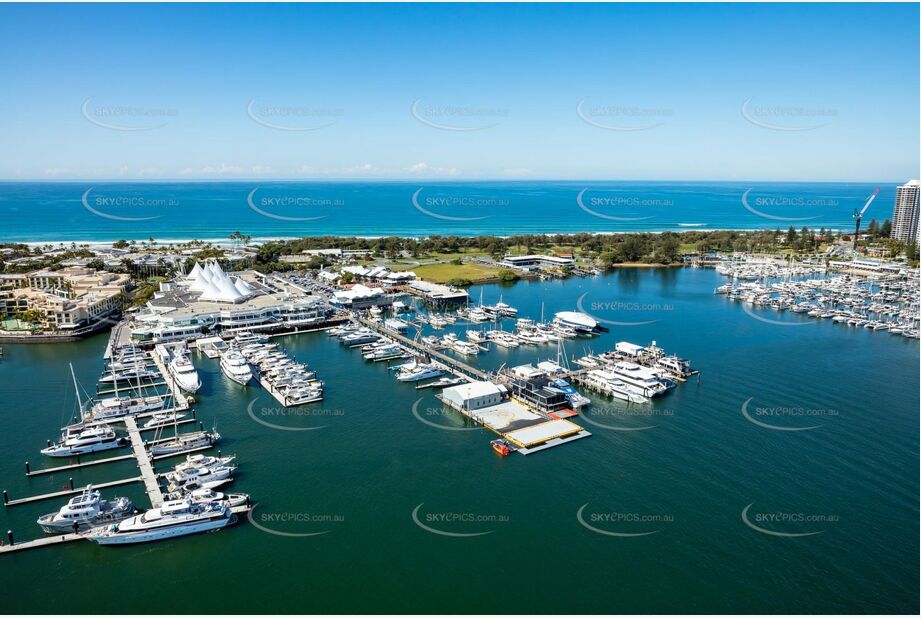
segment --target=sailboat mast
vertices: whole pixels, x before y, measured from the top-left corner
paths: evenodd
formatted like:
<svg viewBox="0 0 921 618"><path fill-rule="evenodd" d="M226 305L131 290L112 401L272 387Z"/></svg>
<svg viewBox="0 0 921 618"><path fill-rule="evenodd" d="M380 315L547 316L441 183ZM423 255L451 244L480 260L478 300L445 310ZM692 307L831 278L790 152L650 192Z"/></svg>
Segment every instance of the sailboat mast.
<svg viewBox="0 0 921 618"><path fill-rule="evenodd" d="M83 407L83 403L80 394L78 386L73 368L72 363L69 363L70 370L72 375L72 380L75 388L75 392L78 404L79 409L82 417Z"/></svg>

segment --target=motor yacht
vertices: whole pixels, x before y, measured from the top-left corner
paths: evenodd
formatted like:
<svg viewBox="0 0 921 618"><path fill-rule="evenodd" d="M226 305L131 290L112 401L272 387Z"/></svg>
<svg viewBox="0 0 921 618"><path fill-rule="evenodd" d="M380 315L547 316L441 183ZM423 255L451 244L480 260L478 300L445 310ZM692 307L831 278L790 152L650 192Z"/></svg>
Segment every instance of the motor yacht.
<svg viewBox="0 0 921 618"><path fill-rule="evenodd" d="M131 517L114 524L95 529L86 534L86 538L101 545L133 544L160 540L221 529L235 522L235 517L226 505L219 503L197 503L187 499L166 501L158 508L151 509L143 514Z"/></svg>
<svg viewBox="0 0 921 618"><path fill-rule="evenodd" d="M51 445L40 451L44 455L54 457L67 457L109 450L122 447L128 445L128 439L119 437L112 428L106 425L100 425L87 427L82 424L66 427L62 434L59 442Z"/></svg>
<svg viewBox="0 0 921 618"><path fill-rule="evenodd" d="M240 351L234 348L230 348L221 354L220 365L222 372L233 381L241 385L245 386L252 380L253 376L252 369Z"/></svg>
<svg viewBox="0 0 921 618"><path fill-rule="evenodd" d="M120 497L110 501L101 500L100 492L93 489L92 485L87 485L81 494L72 498L56 512L47 514L38 518L37 522L44 532L51 534L64 534L87 529L120 521L135 514L137 510L128 498Z"/></svg>

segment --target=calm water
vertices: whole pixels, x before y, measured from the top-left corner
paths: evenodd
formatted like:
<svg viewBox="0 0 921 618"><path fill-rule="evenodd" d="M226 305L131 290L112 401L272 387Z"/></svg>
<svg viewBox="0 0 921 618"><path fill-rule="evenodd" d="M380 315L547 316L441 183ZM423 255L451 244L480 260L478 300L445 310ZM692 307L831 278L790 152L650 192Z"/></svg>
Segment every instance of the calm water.
<svg viewBox="0 0 921 618"><path fill-rule="evenodd" d="M411 413L418 396L412 386L396 384L384 364L370 364L321 333L280 340L297 358L313 365L327 383L327 398L309 415L270 415L274 403L256 386L244 391L221 376L215 360L195 358L203 379L198 416L224 434L223 453L237 453L242 470L230 490L253 493L258 525L290 533L328 532L320 536L288 537L269 534L248 523L218 533L136 547L107 548L81 543L5 556L0 562L6 612L101 612L915 612L918 604L918 342L882 333L768 313L772 319L808 325L789 328L754 320L738 305L711 293L721 280L714 271L684 269L626 270L605 277L484 287L485 302L503 299L533 317L581 305L607 321L654 323L619 327L590 342L569 345L570 352L611 349L618 340L657 344L691 359L703 375L660 398L646 413L595 397L588 439L527 457L495 457L483 430L453 431L424 425ZM22 461L39 462L38 450L73 410L67 363L72 360L82 384L91 385L100 372L105 336L76 345L6 347L0 370L0 433L6 437L0 461L0 483L15 497L59 489L68 475L24 479ZM38 536L33 519L59 505L53 501L0 510L0 529L13 528L21 539ZM555 355L551 347L484 354L477 362L488 367ZM432 393L421 390L419 417L452 428L464 427L457 417L439 414ZM135 475L132 463L74 473L76 484ZM776 426L818 428L796 432L765 429L746 420L740 407L751 397L750 416ZM750 503L749 522L772 531L819 535L780 538L747 528L740 515ZM455 533L492 532L477 537L446 537L424 531L411 518L415 508L421 524ZM246 412L252 399L257 418L288 427L324 427L313 431L282 431L257 423ZM591 531L578 522L577 513L584 504L583 521L605 531L647 536L610 536ZM143 501L139 485L118 491Z"/></svg>
<svg viewBox="0 0 921 618"><path fill-rule="evenodd" d="M493 182L471 183L349 182L121 183L0 183L0 241L84 241L124 239L223 239L238 230L257 238L332 235L400 236L504 234L646 231L706 229L759 229L807 225L814 228L853 229L852 214L878 185L881 194L867 211L866 220L891 218L896 184L695 182Z"/></svg>

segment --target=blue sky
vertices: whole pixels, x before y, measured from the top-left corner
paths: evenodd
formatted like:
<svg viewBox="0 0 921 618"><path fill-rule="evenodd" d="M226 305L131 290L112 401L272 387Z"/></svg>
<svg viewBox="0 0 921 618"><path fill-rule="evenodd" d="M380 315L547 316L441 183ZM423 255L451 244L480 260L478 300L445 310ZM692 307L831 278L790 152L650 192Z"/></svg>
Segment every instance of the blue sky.
<svg viewBox="0 0 921 618"><path fill-rule="evenodd" d="M0 5L0 66L5 113L0 116L0 179L227 179L244 178L493 179L904 180L919 175L919 8L912 4L688 5L138 5Z"/></svg>

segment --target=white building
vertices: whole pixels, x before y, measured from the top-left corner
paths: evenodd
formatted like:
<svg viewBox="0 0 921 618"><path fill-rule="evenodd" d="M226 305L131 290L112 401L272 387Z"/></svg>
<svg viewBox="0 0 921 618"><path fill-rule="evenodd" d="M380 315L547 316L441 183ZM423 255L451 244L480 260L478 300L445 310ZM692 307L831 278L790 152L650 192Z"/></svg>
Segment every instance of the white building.
<svg viewBox="0 0 921 618"><path fill-rule="evenodd" d="M890 237L906 243L917 242L919 221L919 191L921 184L918 180L911 180L905 184L898 187L897 189Z"/></svg>
<svg viewBox="0 0 921 618"><path fill-rule="evenodd" d="M501 404L505 389L489 381L478 381L445 388L442 392L442 398L449 405L458 409L471 411Z"/></svg>

